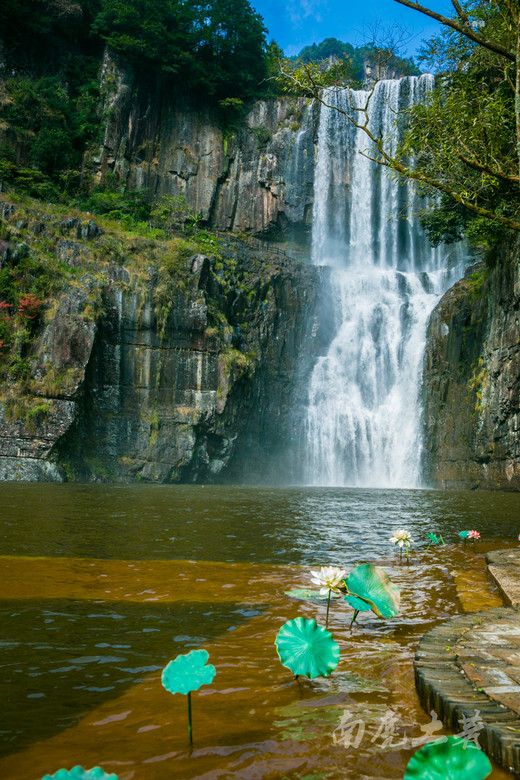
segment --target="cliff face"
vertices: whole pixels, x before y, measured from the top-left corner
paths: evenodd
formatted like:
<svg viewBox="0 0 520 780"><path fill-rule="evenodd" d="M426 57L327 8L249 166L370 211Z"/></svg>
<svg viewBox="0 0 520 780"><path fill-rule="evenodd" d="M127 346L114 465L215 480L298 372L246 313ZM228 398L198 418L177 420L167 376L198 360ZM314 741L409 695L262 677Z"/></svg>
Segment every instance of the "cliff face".
<svg viewBox="0 0 520 780"><path fill-rule="evenodd" d="M38 253L44 236L46 251L53 251L68 268L68 276L53 304L48 303L41 329L24 358L31 371L20 383L4 382L0 410L0 479L64 479L169 482L185 481L260 480L276 474L282 480L281 464L286 462L299 401L298 393L305 393L306 379L326 337L319 313L328 278L322 270L301 264L278 252L259 252L256 244L235 239L210 243L196 251L184 240L175 250L170 243L102 234L93 223L40 217L9 205L4 221L12 230L3 257L6 265L16 258L22 230L26 253Z"/></svg>
<svg viewBox="0 0 520 780"><path fill-rule="evenodd" d="M520 489L520 278L519 249L518 245L503 251L496 259L496 266L490 271L483 266L470 269L467 276L447 293L436 308L430 321L424 373L425 437L425 476L433 485L446 488Z"/></svg>
<svg viewBox="0 0 520 780"><path fill-rule="evenodd" d="M146 190L154 199L166 193L174 197L183 196L194 213L200 213L203 221L215 229L275 234L279 237L305 237L310 230L318 108L305 98L289 98L256 103L238 129L225 131L212 113L184 105L158 86L140 83L131 70L118 65L106 53L101 75L106 121L103 146L94 162L95 171L100 178L109 170L113 170L129 189Z"/></svg>

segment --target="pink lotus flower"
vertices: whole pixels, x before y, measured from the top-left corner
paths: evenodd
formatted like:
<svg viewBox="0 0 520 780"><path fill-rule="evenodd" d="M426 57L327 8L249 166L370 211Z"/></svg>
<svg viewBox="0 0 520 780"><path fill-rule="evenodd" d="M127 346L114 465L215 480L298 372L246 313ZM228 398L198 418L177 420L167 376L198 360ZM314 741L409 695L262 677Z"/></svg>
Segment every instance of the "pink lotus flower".
<svg viewBox="0 0 520 780"><path fill-rule="evenodd" d="M468 532L468 539L471 539L476 540L480 539L480 534L479 532L475 530L472 530Z"/></svg>

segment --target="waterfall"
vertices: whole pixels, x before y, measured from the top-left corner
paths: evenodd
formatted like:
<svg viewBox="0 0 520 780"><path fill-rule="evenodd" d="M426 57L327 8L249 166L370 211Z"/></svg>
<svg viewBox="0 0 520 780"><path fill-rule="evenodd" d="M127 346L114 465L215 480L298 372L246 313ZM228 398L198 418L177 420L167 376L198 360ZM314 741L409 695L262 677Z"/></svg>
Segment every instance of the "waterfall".
<svg viewBox="0 0 520 780"><path fill-rule="evenodd" d="M321 106L315 181L312 257L315 264L332 266L331 278L335 333L327 353L318 359L310 381L305 427L304 482L317 485L383 487L417 487L421 479L421 418L420 391L422 363L428 317L440 297L464 272L460 251L441 247L433 250L421 230L416 213L421 204L412 183L398 181L381 166L359 153L373 154L369 137L334 108ZM394 152L399 140L398 113L422 99L433 83L433 76L426 76L380 81L373 91L327 89L324 101L353 114L352 106L362 108L368 100L369 126L375 135L382 134L387 149Z"/></svg>

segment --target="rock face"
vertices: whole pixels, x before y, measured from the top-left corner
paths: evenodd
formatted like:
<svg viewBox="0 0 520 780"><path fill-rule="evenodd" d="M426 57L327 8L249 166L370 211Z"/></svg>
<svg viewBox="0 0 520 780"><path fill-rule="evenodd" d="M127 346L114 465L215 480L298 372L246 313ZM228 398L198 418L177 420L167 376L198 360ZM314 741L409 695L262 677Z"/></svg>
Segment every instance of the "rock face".
<svg viewBox="0 0 520 780"><path fill-rule="evenodd" d="M226 291L213 272L211 259L200 255L190 259L192 279L188 291L176 291L165 323L158 323L152 296L125 292L115 283L106 290L103 315L85 376L83 400L76 425L57 447L61 457L70 460L78 477L157 482L225 481L232 478L246 481L267 479L280 472L291 439L292 415L299 375L308 374L321 343L316 317L319 306L319 272L288 260L282 265L269 263L267 277L263 268L254 271L248 282L248 293L237 288ZM216 298L228 323L221 332L211 326L208 312ZM244 254L237 263L242 271L266 262Z"/></svg>
<svg viewBox="0 0 520 780"><path fill-rule="evenodd" d="M46 246L53 245L56 255L71 268L70 280L51 307L27 358L32 373L22 386L5 383L0 411L0 479L170 482L290 479L287 463L309 373L328 336L319 312L326 301L328 276L325 270L294 261L279 250L266 253L254 243L228 238L209 252L194 252L183 242L175 257L167 245L136 238L113 252L114 238L94 229L90 223L45 221ZM20 218L19 208L8 215L13 224L23 224L28 253L37 251L29 232L42 221ZM19 251L11 238L6 254ZM140 255L138 264L132 258L132 252Z"/></svg>
<svg viewBox="0 0 520 780"><path fill-rule="evenodd" d="M483 265L470 269L466 277L447 292L432 315L429 327L424 376L425 478L437 487L520 490L520 268L519 264L520 248L518 244L498 254L494 268L490 271Z"/></svg>
<svg viewBox="0 0 520 780"><path fill-rule="evenodd" d="M203 109L195 109L174 99L157 86L156 90L137 81L131 69L116 65L109 55L105 54L101 79L106 119L104 143L94 164L98 176L103 177L110 169L132 190L144 190L153 198L166 194L176 197L184 196L192 212L200 214L203 221L215 229L275 234L279 237L306 237L310 230L318 111L318 107L305 98L288 98L256 103L237 130L225 131L215 115Z"/></svg>

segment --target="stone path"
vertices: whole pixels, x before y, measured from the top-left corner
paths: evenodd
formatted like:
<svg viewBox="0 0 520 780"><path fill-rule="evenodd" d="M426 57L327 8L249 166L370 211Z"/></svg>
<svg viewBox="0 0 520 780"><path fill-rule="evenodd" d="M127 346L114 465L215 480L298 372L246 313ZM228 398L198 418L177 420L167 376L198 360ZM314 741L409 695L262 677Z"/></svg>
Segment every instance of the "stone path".
<svg viewBox="0 0 520 780"><path fill-rule="evenodd" d="M510 607L498 607L456 617L428 632L421 641L416 654L415 665L416 686L421 703L428 713L432 711L454 732L478 742L488 755L500 766L520 777L520 610L515 608L520 602L520 551L507 550L488 554L487 560L490 573Z"/></svg>
<svg viewBox="0 0 520 780"><path fill-rule="evenodd" d="M520 550L513 549L490 552L486 555L486 560L489 573L491 577L497 585L506 605L516 607L520 607Z"/></svg>

